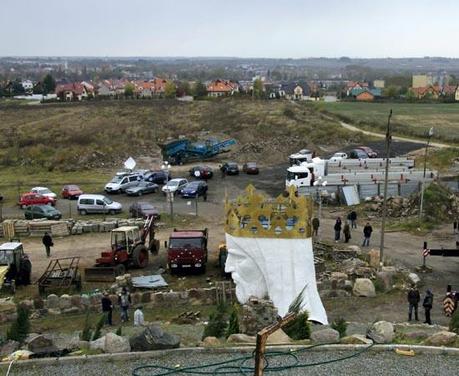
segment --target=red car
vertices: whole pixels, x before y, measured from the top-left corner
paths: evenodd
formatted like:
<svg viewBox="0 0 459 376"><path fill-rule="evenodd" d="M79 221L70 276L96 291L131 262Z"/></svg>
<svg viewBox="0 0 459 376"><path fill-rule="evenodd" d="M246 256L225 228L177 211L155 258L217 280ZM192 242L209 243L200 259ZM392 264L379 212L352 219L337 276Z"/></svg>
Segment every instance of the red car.
<svg viewBox="0 0 459 376"><path fill-rule="evenodd" d="M31 205L50 205L54 206L56 202L56 200L52 198L35 193L31 192L29 192L21 195L21 197L18 203L22 209L23 208L24 208Z"/></svg>
<svg viewBox="0 0 459 376"><path fill-rule="evenodd" d="M82 196L83 192L77 185L65 185L62 190L61 192L62 198L69 199L77 199L81 194Z"/></svg>
<svg viewBox="0 0 459 376"><path fill-rule="evenodd" d="M250 174L254 175L259 174L259 170L257 164L254 162L248 162L243 165L243 172L247 173L245 174Z"/></svg>

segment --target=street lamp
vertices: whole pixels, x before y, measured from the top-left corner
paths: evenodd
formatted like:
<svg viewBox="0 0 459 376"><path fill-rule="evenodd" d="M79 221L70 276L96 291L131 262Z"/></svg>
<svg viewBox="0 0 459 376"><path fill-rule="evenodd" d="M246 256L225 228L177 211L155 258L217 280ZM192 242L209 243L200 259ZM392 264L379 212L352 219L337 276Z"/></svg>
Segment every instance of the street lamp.
<svg viewBox="0 0 459 376"><path fill-rule="evenodd" d="M322 183L322 177L318 177L318 178L313 184L316 188L316 195L319 202L319 209L318 214L319 224L322 217L322 197L320 187L321 185L324 189L327 185L327 181L323 181ZM320 224L319 226L318 233L320 239Z"/></svg>
<svg viewBox="0 0 459 376"><path fill-rule="evenodd" d="M168 161L164 161L161 166L161 170L166 174L167 178L168 181L169 179L169 172L171 168L171 166Z"/></svg>
<svg viewBox="0 0 459 376"><path fill-rule="evenodd" d="M421 195L420 202L419 217L421 220L422 216L423 208L424 193L424 189L426 174L426 167L428 151L429 144L432 136L433 136L434 132L434 128L432 126L429 130L427 135L428 137L426 145L424 159L423 180L421 184Z"/></svg>

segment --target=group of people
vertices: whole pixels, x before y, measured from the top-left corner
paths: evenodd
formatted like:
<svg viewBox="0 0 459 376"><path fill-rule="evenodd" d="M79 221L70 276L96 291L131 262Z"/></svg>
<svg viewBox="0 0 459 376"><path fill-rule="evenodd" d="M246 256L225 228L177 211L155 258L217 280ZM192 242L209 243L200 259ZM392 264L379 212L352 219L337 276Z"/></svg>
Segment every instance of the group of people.
<svg viewBox="0 0 459 376"><path fill-rule="evenodd" d="M341 237L341 231L343 234L345 243L348 243L351 238L351 229L357 229L357 214L355 210L352 210L347 216L343 226L343 223L341 217L337 217L334 226L334 236L335 242L340 241ZM363 242L362 246L369 246L371 237L373 230L371 225L368 221L363 229ZM319 218L315 217L312 220L313 236L318 236L318 231L320 226L320 222Z"/></svg>
<svg viewBox="0 0 459 376"><path fill-rule="evenodd" d="M120 309L120 314L121 322L129 322L129 309L132 303L130 294L127 288L123 287L121 292L118 296L118 302ZM114 307L113 302L110 298L108 292L105 291L101 300L102 311L106 318L106 324L113 326L113 311ZM138 305L134 313L134 326L144 326L145 324L144 315L142 309L144 308L140 305Z"/></svg>
<svg viewBox="0 0 459 376"><path fill-rule="evenodd" d="M407 299L409 304L408 317L408 321L411 321L413 312L414 310L414 317L416 321L419 321L418 312L418 306L421 300L421 297L419 291L413 283L407 294ZM423 306L425 314L425 319L424 323L432 325L431 316L431 310L433 306L433 294L431 289L427 289L423 301Z"/></svg>

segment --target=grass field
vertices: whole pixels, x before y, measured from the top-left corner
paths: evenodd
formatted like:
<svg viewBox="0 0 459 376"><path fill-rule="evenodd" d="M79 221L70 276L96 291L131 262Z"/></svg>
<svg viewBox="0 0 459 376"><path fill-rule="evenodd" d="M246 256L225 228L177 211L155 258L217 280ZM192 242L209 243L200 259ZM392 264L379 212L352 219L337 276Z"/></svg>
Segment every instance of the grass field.
<svg viewBox="0 0 459 376"><path fill-rule="evenodd" d="M369 130L373 130L384 131L387 124L387 120L390 109L393 109L392 124L394 133L405 136L412 137L424 137L430 128L434 126L434 133L433 140L437 140L444 141L459 145L459 103L443 104L444 103L432 104L388 103L337 102L335 103L325 103L315 104L314 107L337 116L342 120Z"/></svg>

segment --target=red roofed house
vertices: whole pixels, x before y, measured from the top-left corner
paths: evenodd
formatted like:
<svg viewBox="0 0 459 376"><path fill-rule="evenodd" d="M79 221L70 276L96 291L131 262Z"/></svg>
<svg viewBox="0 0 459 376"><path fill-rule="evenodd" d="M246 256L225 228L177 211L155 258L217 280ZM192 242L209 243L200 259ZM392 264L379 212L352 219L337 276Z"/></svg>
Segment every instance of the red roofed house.
<svg viewBox="0 0 459 376"><path fill-rule="evenodd" d="M349 81L346 86L346 95L349 96L351 95L351 91L353 90L360 89L362 90L370 88L369 87L369 83L367 82Z"/></svg>
<svg viewBox="0 0 459 376"><path fill-rule="evenodd" d="M207 88L208 96L216 97L232 95L236 92L239 92L239 88L237 83L231 81L218 79L213 81L208 84L207 83Z"/></svg>
<svg viewBox="0 0 459 376"><path fill-rule="evenodd" d="M60 84L56 86L55 93L60 101L80 101L83 99L89 97L85 86L79 83L70 83L68 84Z"/></svg>
<svg viewBox="0 0 459 376"><path fill-rule="evenodd" d="M429 85L431 86L421 87L415 87L411 88L412 91L417 99L421 99L427 97L425 96L429 96L433 99L438 99L441 92L441 88L437 85Z"/></svg>

